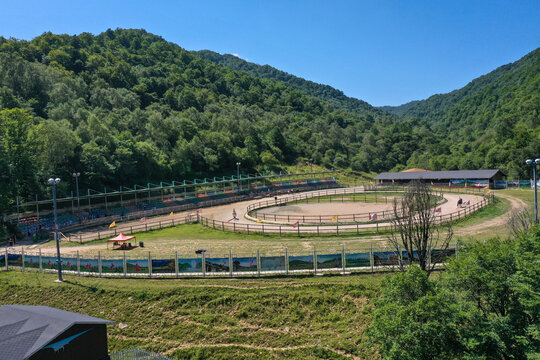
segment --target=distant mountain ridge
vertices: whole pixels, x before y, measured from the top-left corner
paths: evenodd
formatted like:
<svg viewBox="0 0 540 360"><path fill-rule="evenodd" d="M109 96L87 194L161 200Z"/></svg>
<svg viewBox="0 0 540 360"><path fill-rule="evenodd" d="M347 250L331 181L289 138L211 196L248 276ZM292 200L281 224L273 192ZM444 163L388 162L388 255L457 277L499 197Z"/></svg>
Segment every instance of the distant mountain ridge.
<svg viewBox="0 0 540 360"><path fill-rule="evenodd" d="M421 101L422 100L415 100L396 106L381 106L377 108L395 115L402 115Z"/></svg>
<svg viewBox="0 0 540 360"><path fill-rule="evenodd" d="M296 76L280 70L268 65L259 65L242 59L237 56L229 54L220 54L216 52L208 50L202 50L200 51L192 51L192 53L211 61L217 64L231 68L235 70L243 71L253 76L278 81L284 83L289 87L303 92L309 95L317 97L328 102L338 108L349 111L367 111L380 114L380 110L364 101L354 98L346 96L343 92L328 85L320 84Z"/></svg>

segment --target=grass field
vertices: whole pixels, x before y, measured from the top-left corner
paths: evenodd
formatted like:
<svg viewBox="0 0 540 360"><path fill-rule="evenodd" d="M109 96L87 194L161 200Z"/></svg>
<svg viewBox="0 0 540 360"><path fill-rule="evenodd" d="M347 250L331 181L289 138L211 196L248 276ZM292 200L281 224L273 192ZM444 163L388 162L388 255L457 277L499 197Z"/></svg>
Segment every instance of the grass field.
<svg viewBox="0 0 540 360"><path fill-rule="evenodd" d="M119 280L66 277L66 282L59 284L53 282L55 274L0 272L0 304L46 305L112 320L127 325L123 330L116 324L108 328L110 350L114 351L136 346L180 359L346 359L350 358L373 359L377 357L372 347L367 344L364 329L368 323L373 301L379 291L379 284L384 275L324 276L310 277L250 279L162 280Z"/></svg>

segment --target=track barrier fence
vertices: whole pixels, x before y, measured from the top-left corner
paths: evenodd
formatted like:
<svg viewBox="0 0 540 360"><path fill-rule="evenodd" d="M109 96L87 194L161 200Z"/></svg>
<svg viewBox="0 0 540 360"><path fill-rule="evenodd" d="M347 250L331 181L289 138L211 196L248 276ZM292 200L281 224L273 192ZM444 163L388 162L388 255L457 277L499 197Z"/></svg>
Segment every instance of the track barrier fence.
<svg viewBox="0 0 540 360"><path fill-rule="evenodd" d="M276 275L294 275L326 273L369 272L392 270L402 267L408 256L406 251L372 247L358 250L343 248L337 250L320 252L314 248L309 251L298 251L290 252L286 249L280 252L266 253L259 251L252 253L234 253L230 251L226 254L203 253L196 256L188 256L176 253L168 255L152 255L150 250L146 256L131 257L124 252L120 255L103 256L99 251L97 256L82 256L78 254L61 257L63 273L84 276L126 278L168 278L191 277L230 277ZM37 252L16 251L12 249L7 249L0 256L0 270L11 270L49 272L57 272L57 258L52 254ZM429 251L428 262L433 261L440 263L453 256L458 256L458 242L454 246L443 249L434 249ZM413 257L418 256L415 251Z"/></svg>

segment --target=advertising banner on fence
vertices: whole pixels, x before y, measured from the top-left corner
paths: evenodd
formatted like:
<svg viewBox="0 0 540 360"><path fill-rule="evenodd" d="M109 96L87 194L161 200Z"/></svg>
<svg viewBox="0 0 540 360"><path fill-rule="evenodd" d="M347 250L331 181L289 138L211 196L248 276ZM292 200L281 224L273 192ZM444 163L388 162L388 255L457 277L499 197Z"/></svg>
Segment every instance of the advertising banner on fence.
<svg viewBox="0 0 540 360"><path fill-rule="evenodd" d="M289 270L313 270L313 255L301 255L299 256L289 256Z"/></svg>
<svg viewBox="0 0 540 360"><path fill-rule="evenodd" d="M267 256L261 257L261 271L284 271L285 269L285 256L281 255L283 256Z"/></svg>
<svg viewBox="0 0 540 360"><path fill-rule="evenodd" d="M102 259L102 273L123 273L124 271L123 259Z"/></svg>
<svg viewBox="0 0 540 360"><path fill-rule="evenodd" d="M195 258L191 259L178 259L178 264L179 272L182 273L191 273L202 272L202 258Z"/></svg>
<svg viewBox="0 0 540 360"><path fill-rule="evenodd" d="M127 259L126 262L126 269L128 273L143 274L149 274L148 261L146 258L145 260L139 259Z"/></svg>
<svg viewBox="0 0 540 360"><path fill-rule="evenodd" d="M8 265L11 266L18 266L18 267L22 266L22 255L20 254L8 254Z"/></svg>
<svg viewBox="0 0 540 360"><path fill-rule="evenodd" d="M174 273L176 272L175 265L175 259L152 259L152 273Z"/></svg>
<svg viewBox="0 0 540 360"><path fill-rule="evenodd" d="M81 272L90 272L95 273L99 272L98 264L98 260L96 259L80 259L80 264Z"/></svg>
<svg viewBox="0 0 540 360"><path fill-rule="evenodd" d="M255 257L233 257L233 271L237 272L248 271L257 271L257 258Z"/></svg>
<svg viewBox="0 0 540 360"><path fill-rule="evenodd" d="M320 254L322 255L317 255L317 269L326 269L341 268L342 266L342 254L323 254L325 255Z"/></svg>
<svg viewBox="0 0 540 360"><path fill-rule="evenodd" d="M6 264L5 258L5 254L1 254L0 257L0 270L3 270L5 268Z"/></svg>
<svg viewBox="0 0 540 360"><path fill-rule="evenodd" d="M56 257L48 256L43 256L42 259L42 268L45 269L56 269L57 259Z"/></svg>
<svg viewBox="0 0 540 360"><path fill-rule="evenodd" d="M395 251L387 251L383 252L375 252L373 253L374 259L374 265L376 266L395 265L399 265L399 253Z"/></svg>
<svg viewBox="0 0 540 360"><path fill-rule="evenodd" d="M229 259L228 257L226 258L207 258L205 259L206 265L206 271L209 272L228 272L229 270Z"/></svg>
<svg viewBox="0 0 540 360"><path fill-rule="evenodd" d="M345 259L346 257L346 267L367 267L371 266L370 257L370 253L352 253L350 254L346 254Z"/></svg>
<svg viewBox="0 0 540 360"><path fill-rule="evenodd" d="M39 268L39 256L31 255L25 255L24 261L25 263L25 267L30 268Z"/></svg>

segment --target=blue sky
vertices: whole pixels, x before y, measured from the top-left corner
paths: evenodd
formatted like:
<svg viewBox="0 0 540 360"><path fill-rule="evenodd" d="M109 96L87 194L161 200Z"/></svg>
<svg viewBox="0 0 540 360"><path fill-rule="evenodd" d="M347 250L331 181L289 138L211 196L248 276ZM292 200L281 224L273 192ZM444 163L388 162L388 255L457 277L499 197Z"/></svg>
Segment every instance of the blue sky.
<svg viewBox="0 0 540 360"><path fill-rule="evenodd" d="M515 61L540 46L540 1L517 0L513 1L457 1L413 0L378 1L307 0L269 1L195 1L112 1L36 0L12 1L3 0L0 36L30 39L46 31L73 34L88 32L96 34L111 28L143 28L189 50L208 49L222 53L232 53L255 63L266 64L313 81L330 85L344 91L347 95L364 100L374 105L396 105L462 87L471 80L504 64Z"/></svg>

